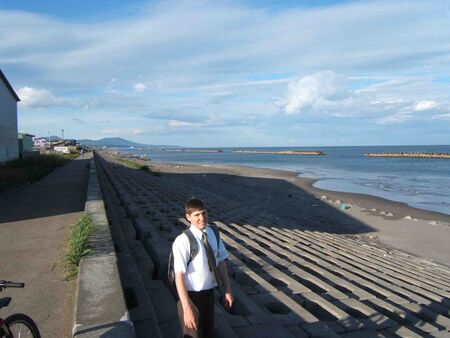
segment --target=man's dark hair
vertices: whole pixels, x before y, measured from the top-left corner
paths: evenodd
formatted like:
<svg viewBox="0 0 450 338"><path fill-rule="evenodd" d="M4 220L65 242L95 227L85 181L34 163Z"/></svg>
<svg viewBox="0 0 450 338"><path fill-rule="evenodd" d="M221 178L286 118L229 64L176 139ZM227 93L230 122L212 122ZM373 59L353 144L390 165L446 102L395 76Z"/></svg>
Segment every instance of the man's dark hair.
<svg viewBox="0 0 450 338"><path fill-rule="evenodd" d="M205 210L206 208L204 202L200 199L196 197L192 197L186 202L185 206L185 210L186 214L190 215L192 212L200 210Z"/></svg>

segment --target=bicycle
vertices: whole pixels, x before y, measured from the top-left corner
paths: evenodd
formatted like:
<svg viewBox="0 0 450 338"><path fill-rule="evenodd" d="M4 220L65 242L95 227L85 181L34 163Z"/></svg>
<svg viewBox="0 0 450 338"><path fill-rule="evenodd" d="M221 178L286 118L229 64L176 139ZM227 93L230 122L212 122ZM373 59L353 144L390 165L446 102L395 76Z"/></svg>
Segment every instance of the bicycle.
<svg viewBox="0 0 450 338"><path fill-rule="evenodd" d="M0 338L6 337L7 338L24 338L28 337L35 338L39 338L41 337L37 326L33 320L28 316L24 314L20 313L16 313L9 316L5 319L0 317ZM22 288L26 285L23 283L0 280L0 293L4 289L8 287L15 288ZM7 297L3 298L0 298L0 309L9 306L12 299L11 297Z"/></svg>

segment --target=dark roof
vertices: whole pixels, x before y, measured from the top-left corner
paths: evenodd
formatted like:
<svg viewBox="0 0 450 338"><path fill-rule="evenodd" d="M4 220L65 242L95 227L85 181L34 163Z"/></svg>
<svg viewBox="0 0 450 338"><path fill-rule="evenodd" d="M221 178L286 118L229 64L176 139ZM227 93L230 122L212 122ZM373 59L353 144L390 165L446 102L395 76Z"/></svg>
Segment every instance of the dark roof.
<svg viewBox="0 0 450 338"><path fill-rule="evenodd" d="M16 93L15 92L13 88L8 81L6 77L0 69L0 79L3 80L3 81L13 97L17 100L15 101L20 101L20 99Z"/></svg>
<svg viewBox="0 0 450 338"><path fill-rule="evenodd" d="M22 132L19 132L18 135L27 136L29 136L34 137L35 135L30 134Z"/></svg>

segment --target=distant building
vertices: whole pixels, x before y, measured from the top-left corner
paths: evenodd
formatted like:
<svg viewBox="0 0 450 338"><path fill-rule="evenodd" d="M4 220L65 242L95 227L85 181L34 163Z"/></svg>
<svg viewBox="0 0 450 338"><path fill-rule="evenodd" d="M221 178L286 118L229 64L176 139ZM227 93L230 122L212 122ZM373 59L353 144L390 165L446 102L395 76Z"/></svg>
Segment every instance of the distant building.
<svg viewBox="0 0 450 338"><path fill-rule="evenodd" d="M20 100L14 90L1 70L0 71L0 163L19 158L18 132L17 125L17 104Z"/></svg>
<svg viewBox="0 0 450 338"><path fill-rule="evenodd" d="M19 149L19 157L22 158L26 157L27 155L32 153L33 151L33 141L34 135L32 135L25 133L18 133Z"/></svg>
<svg viewBox="0 0 450 338"><path fill-rule="evenodd" d="M46 148L48 145L48 139L44 137L39 137L41 138L34 138L33 140L33 144L34 148Z"/></svg>
<svg viewBox="0 0 450 338"><path fill-rule="evenodd" d="M75 146L77 145L77 141L74 139L65 139L64 142L65 145L68 146Z"/></svg>
<svg viewBox="0 0 450 338"><path fill-rule="evenodd" d="M65 154L69 154L70 152L69 147L67 146L55 146L53 149L57 152L61 152Z"/></svg>

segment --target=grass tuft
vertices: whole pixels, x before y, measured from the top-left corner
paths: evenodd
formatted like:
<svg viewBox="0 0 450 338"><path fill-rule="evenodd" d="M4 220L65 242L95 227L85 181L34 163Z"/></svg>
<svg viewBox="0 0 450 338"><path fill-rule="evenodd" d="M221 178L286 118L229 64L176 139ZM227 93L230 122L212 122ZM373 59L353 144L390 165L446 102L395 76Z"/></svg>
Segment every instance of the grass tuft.
<svg viewBox="0 0 450 338"><path fill-rule="evenodd" d="M94 223L92 219L88 214L84 214L72 227L70 233L65 241L65 251L63 259L63 263L65 268L65 277L67 281L75 277L78 273L80 261L85 256L89 254L91 250L87 248L87 241L94 227Z"/></svg>
<svg viewBox="0 0 450 338"><path fill-rule="evenodd" d="M161 172L153 171L148 165L144 164L139 160L132 159L128 159L117 156L113 158L118 162L127 166L131 168L137 169L148 172L154 176L161 176Z"/></svg>

